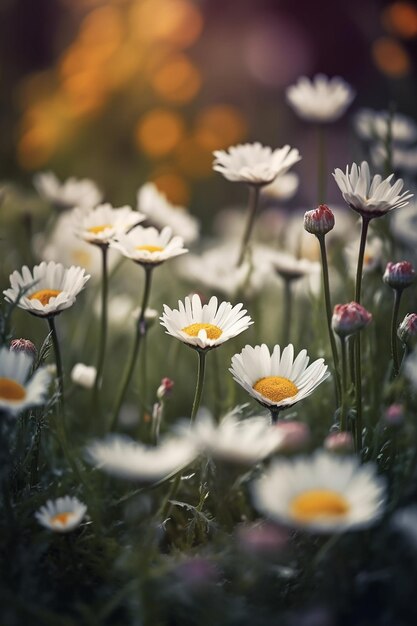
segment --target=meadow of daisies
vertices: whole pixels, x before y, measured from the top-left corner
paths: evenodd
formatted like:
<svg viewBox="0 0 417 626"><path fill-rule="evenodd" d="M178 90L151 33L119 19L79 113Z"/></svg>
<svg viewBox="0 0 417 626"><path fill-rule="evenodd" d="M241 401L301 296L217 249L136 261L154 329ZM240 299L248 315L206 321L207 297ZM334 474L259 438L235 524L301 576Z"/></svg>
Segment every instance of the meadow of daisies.
<svg viewBox="0 0 417 626"><path fill-rule="evenodd" d="M11 183L1 188L0 225L2 300L0 314L1 511L1 624L90 625L255 625L414 624L417 617L414 594L417 571L417 353L414 348L417 326L416 271L417 207L415 203L417 122L397 112L358 110L352 127L363 158L354 162L349 154L333 173L326 169L325 136L332 132L332 123L354 109L354 91L344 80L319 75L310 80L303 77L286 91L288 104L305 123L317 126L317 205L289 213L284 206L302 183L296 173L301 154L294 146L268 147L256 142L214 152L213 169L247 196L247 208L219 212L211 236L201 230L198 219L182 207L172 206L153 184L139 180L136 204L118 207L106 203L103 191L90 179L60 181L52 172L37 173L30 196L37 211L24 212L22 198ZM338 186L340 205L326 205L328 185Z"/></svg>

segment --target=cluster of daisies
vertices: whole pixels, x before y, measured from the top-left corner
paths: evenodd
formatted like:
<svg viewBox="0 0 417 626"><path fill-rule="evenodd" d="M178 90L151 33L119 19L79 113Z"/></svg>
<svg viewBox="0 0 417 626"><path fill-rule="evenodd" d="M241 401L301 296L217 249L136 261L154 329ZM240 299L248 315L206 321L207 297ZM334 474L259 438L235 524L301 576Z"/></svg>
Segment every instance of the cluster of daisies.
<svg viewBox="0 0 417 626"><path fill-rule="evenodd" d="M85 460L97 468L117 477L148 485L166 481L203 457L244 468L257 466L268 458L301 446L308 436L302 424L280 419L282 412L310 395L328 378L335 382L339 416L337 436L329 437L325 449L309 457L274 459L250 488L256 509L274 520L320 532L339 532L368 525L384 514L385 484L372 464L361 465L357 456L335 457L329 452L340 443L351 451L351 433L355 438L355 450L360 453L362 442L360 429L352 434L347 419L346 339L369 325L372 315L360 305L361 285L368 222L407 205L412 194L403 190L403 180L371 174L367 161L334 171L334 178L347 205L362 217L363 225L359 254L355 302L337 304L332 315L324 239L335 225L333 212L324 204L305 214L304 229L318 238L322 253L323 280L329 336L333 358L331 367L321 357L311 362L305 348L296 355L293 345L247 345L231 359L230 372L233 378L266 412L244 420L236 409L217 422L199 409L204 387L205 360L209 352L246 331L253 322L242 303L236 304L213 297L205 304L197 293L180 301L174 310L165 303L160 322L166 333L193 349L199 357L195 395L190 420L179 423L171 434L160 440L158 426L153 447L114 433L148 326L153 271L157 267L189 252L185 246L195 242L199 233L198 221L169 203L152 183L139 189L137 209L101 204L104 196L92 181L71 179L61 185L52 173L39 174L34 181L38 190L67 221L65 236L74 236L90 250L92 245L101 252L101 320L96 366L73 373L92 387L95 400L106 376L108 287L110 252L118 253L144 270L144 287L130 356L127 360L110 420L105 409L103 419L107 421L108 436L87 446ZM287 145L275 150L256 142L214 152L214 169L228 180L246 185L250 189L247 221L239 245L229 251L228 274L221 275L224 262L214 271L217 255L210 250L198 258L201 270L197 274L217 277L211 287L249 285L256 275L256 249L252 246L253 230L258 214L260 195L291 176L290 169L301 159L298 150ZM67 267L51 259L10 274L10 287L3 292L7 302L48 321L53 341L61 401L65 395L58 337L54 318L73 305L90 277L82 265ZM13 416L46 402L52 376L49 367L33 368L34 360L26 346L16 345L0 350L0 411ZM303 120L324 126L340 118L354 99L354 92L343 80L319 75L313 81L303 78L287 90L288 103ZM68 496L49 502L35 515L40 523L57 532L73 531L86 517L86 506L78 500ZM270 250L262 254L269 272L271 268L290 284L312 269L305 259L293 259L280 251ZM400 293L414 278L414 270L403 263L390 264L384 281ZM400 340L414 319L402 322ZM395 336L392 347L395 371L397 351Z"/></svg>

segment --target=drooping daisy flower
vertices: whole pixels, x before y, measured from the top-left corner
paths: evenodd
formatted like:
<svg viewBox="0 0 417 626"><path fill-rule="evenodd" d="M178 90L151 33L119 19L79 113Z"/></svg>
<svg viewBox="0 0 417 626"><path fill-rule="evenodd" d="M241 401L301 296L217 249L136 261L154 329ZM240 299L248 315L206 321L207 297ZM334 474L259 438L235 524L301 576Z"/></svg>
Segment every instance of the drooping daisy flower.
<svg viewBox="0 0 417 626"><path fill-rule="evenodd" d="M49 371L44 367L37 369L35 373L30 378L30 373L34 359L27 353L20 351L10 351L5 347L0 348L0 412L4 411L12 415L16 415L26 408L41 405L44 401L47 392L51 377Z"/></svg>
<svg viewBox="0 0 417 626"><path fill-rule="evenodd" d="M299 117L310 122L327 123L332 122L338 119L343 115L355 96L355 93L349 84L339 77L329 78L322 74L317 74L312 81L304 76L299 78L296 84L286 89L286 98L290 105Z"/></svg>
<svg viewBox="0 0 417 626"><path fill-rule="evenodd" d="M399 208L407 205L409 199L414 195L407 191L401 192L404 183L402 179L398 179L392 186L391 183L394 175L392 174L383 180L380 175L371 176L368 163L364 160L359 167L356 163L353 163L349 172L349 166L347 166L345 174L341 169L336 169L333 175L346 203L363 217L369 219L379 217L396 208Z"/></svg>
<svg viewBox="0 0 417 626"><path fill-rule="evenodd" d="M76 297L84 287L90 276L86 274L83 268L73 266L68 269L61 264L50 260L49 264L45 262L35 266L32 272L25 265L19 273L16 269L10 276L11 287L3 292L7 301L12 302L18 302L18 306L37 316L44 317L51 317L70 307L75 303ZM18 298L24 289L24 295Z"/></svg>
<svg viewBox="0 0 417 626"><path fill-rule="evenodd" d="M278 450L284 441L285 437L277 428L272 425L270 419L263 416L239 419L238 411L234 410L228 414L217 424L211 415L205 413L198 416L194 424L190 427L188 423L180 427L180 431L183 436L188 437L200 452L212 458L235 464L252 465L261 461Z"/></svg>
<svg viewBox="0 0 417 626"><path fill-rule="evenodd" d="M270 409L278 410L289 407L311 394L317 386L323 382L329 375L323 359L318 359L308 366L310 359L307 355L306 350L302 350L294 360L294 348L292 343L285 347L281 355L281 349L279 345L275 345L271 355L266 344L254 346L246 345L240 353L233 356L230 371L235 381L239 384L262 405Z"/></svg>
<svg viewBox="0 0 417 626"><path fill-rule="evenodd" d="M72 382L78 385L87 389L93 388L96 379L97 371L95 367L86 365L82 363L78 363L71 369L71 378Z"/></svg>
<svg viewBox="0 0 417 626"><path fill-rule="evenodd" d="M226 151L220 150L213 153L215 158L213 166L214 170L220 173L229 181L238 182L261 186L272 183L278 176L287 172L301 157L297 149L292 148L288 145L276 150L262 145L258 142L251 144L241 144L231 147Z"/></svg>
<svg viewBox="0 0 417 626"><path fill-rule="evenodd" d="M54 501L48 500L45 506L41 507L35 516L41 525L55 532L62 533L66 533L71 531L78 527L86 514L87 509L86 505L81 502L75 497L65 496Z"/></svg>
<svg viewBox="0 0 417 626"><path fill-rule="evenodd" d="M77 206L86 209L94 207L102 200L103 195L94 182L88 179L77 179L72 177L61 183L53 172L43 172L34 176L34 184L40 196L50 203L56 208L62 210L66 210L71 209Z"/></svg>
<svg viewBox="0 0 417 626"><path fill-rule="evenodd" d="M305 258L299 258L288 253L277 251L271 248L264 247L264 253L270 262L273 270L285 280L297 280L314 274L317 275L320 271L320 264L317 262L313 262Z"/></svg>
<svg viewBox="0 0 417 626"><path fill-rule="evenodd" d="M252 492L256 509L272 519L291 526L298 527L318 533L338 533L366 527L377 521L383 513L386 496L385 480L377 476L376 467L371 464L361 465L359 460L355 457L338 456L321 451L309 458L302 457L295 460L275 460L263 477L254 483Z"/></svg>
<svg viewBox="0 0 417 626"><path fill-rule="evenodd" d="M413 143L417 138L417 124L413 119L400 113L395 113L392 115L387 111L376 111L364 108L358 111L354 118L354 126L357 133L362 139L372 141L386 141L388 137L390 116L391 118L391 134L393 143Z"/></svg>
<svg viewBox="0 0 417 626"><path fill-rule="evenodd" d="M120 234L116 241L112 241L111 246L120 252L125 256L142 265L149 265L156 266L171 258L184 254L189 251L184 246L183 237L176 236L172 236L172 229L168 226L164 228L160 232L154 227L145 228L139 225L127 234Z"/></svg>
<svg viewBox="0 0 417 626"><path fill-rule="evenodd" d="M241 303L234 306L228 302L223 302L218 305L218 299L213 295L208 304L203 305L198 294L194 294L192 298L186 297L184 302L178 301L178 309L171 309L164 304L164 312L160 319L167 333L192 347L205 350L215 348L231 338L236 336L248 328L253 322Z"/></svg>
<svg viewBox="0 0 417 626"><path fill-rule="evenodd" d="M299 186L299 176L292 172L279 176L270 184L264 187L264 194L270 198L275 200L281 202L291 199L296 193Z"/></svg>
<svg viewBox="0 0 417 626"><path fill-rule="evenodd" d="M133 211L129 206L124 206L119 208L115 208L110 204L103 204L87 211L77 208L74 213L74 222L78 236L89 243L107 247L113 238L126 233L145 219L145 216L137 211Z"/></svg>
<svg viewBox="0 0 417 626"><path fill-rule="evenodd" d="M93 465L109 474L128 479L146 483L159 481L169 477L182 469L196 458L196 450L192 442L183 438L173 438L167 440L156 447L146 446L123 436L114 436L102 441L96 441L87 447L87 460Z"/></svg>
<svg viewBox="0 0 417 626"><path fill-rule="evenodd" d="M181 236L186 244L194 242L199 237L199 224L197 219L188 213L184 207L175 206L169 203L164 194L159 191L155 184L151 183L147 183L140 188L137 193L137 207L140 212L144 214L149 222L154 226L158 228L169 226L172 230L173 235Z"/></svg>

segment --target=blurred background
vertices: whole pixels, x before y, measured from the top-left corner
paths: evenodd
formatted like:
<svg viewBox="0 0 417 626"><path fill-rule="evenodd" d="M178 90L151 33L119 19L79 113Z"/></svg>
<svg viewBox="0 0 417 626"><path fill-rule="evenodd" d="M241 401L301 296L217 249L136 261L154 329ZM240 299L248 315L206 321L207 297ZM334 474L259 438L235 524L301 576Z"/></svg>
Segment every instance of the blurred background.
<svg viewBox="0 0 417 626"><path fill-rule="evenodd" d="M396 110L414 116L416 103L417 11L414 3L404 1L352 0L297 0L70 0L0 0L0 178L18 181L29 188L35 171L51 169L60 177L92 177L105 191L106 198L115 204L134 203L136 189L148 180L154 181L173 203L189 207L207 225L219 207L245 199L244 192L212 172L212 151L240 142L257 140L277 148L287 142L299 149L304 157L297 170L304 181L292 202L298 206L308 206L315 201L315 159L315 129L297 119L285 102L285 88L303 74L311 76L318 72L342 76L356 89L357 97L347 116L331 128L328 167L343 166L356 156L350 126L352 113L361 106L383 109L394 103ZM332 184L329 200L340 197Z"/></svg>

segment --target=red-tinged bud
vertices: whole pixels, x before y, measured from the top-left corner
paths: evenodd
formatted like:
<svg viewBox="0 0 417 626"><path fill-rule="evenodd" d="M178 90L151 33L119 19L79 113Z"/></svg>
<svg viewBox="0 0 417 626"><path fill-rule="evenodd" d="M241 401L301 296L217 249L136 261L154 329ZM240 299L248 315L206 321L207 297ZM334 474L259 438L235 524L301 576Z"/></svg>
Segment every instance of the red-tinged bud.
<svg viewBox="0 0 417 626"><path fill-rule="evenodd" d="M170 395L174 386L174 381L166 377L165 376L161 381L161 383L157 391L157 396L158 400L161 400L166 397Z"/></svg>
<svg viewBox="0 0 417 626"><path fill-rule="evenodd" d="M404 412L404 406L401 404L391 404L386 410L383 417L384 422L388 427L397 428L403 425L405 417Z"/></svg>
<svg viewBox="0 0 417 626"><path fill-rule="evenodd" d="M348 453L352 452L354 446L352 434L348 432L343 431L329 434L324 441L324 448L330 452L339 453Z"/></svg>
<svg viewBox="0 0 417 626"><path fill-rule="evenodd" d="M417 336L417 314L411 313L405 316L403 320L400 324L398 328L397 333L398 337L402 343L406 344L412 339Z"/></svg>
<svg viewBox="0 0 417 626"><path fill-rule="evenodd" d="M315 235L324 235L333 229L335 222L334 214L327 205L319 205L316 209L308 211L304 214L304 229L308 232Z"/></svg>
<svg viewBox="0 0 417 626"><path fill-rule="evenodd" d="M341 337L346 337L359 331L366 327L372 319L372 315L362 306L356 302L351 302L347 304L339 304L335 306L332 318L332 329Z"/></svg>
<svg viewBox="0 0 417 626"><path fill-rule="evenodd" d="M29 339L13 339L10 344L10 351L17 352L23 352L32 358L35 359L37 355L37 350L35 345Z"/></svg>
<svg viewBox="0 0 417 626"><path fill-rule="evenodd" d="M274 429L278 430L283 436L283 441L280 447L280 451L287 452L297 451L305 447L308 443L310 439L310 430L307 424L294 420L290 420L286 421L282 421L278 422L274 425Z"/></svg>
<svg viewBox="0 0 417 626"><path fill-rule="evenodd" d="M397 263L388 262L383 277L384 282L394 289L401 290L411 285L415 279L415 272L411 263L407 261L402 261Z"/></svg>
<svg viewBox="0 0 417 626"><path fill-rule="evenodd" d="M245 551L265 557L269 555L275 555L280 552L288 546L290 538L288 530L275 524L269 522L253 523L242 524L237 527L235 535L238 542L239 547Z"/></svg>

